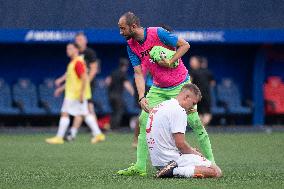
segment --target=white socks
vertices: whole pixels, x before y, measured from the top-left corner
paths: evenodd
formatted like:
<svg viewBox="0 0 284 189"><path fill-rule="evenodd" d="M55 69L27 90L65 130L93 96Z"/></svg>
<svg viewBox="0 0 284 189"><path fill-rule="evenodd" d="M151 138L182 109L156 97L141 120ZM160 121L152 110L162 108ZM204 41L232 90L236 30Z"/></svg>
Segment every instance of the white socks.
<svg viewBox="0 0 284 189"><path fill-rule="evenodd" d="M85 121L87 125L88 125L92 132L92 135L95 136L102 133L101 132L101 131L98 126L97 122L92 114L87 114L89 115L85 116Z"/></svg>
<svg viewBox="0 0 284 189"><path fill-rule="evenodd" d="M72 138L75 138L77 134L78 130L78 128L73 128L73 126L70 130L70 135L71 133Z"/></svg>
<svg viewBox="0 0 284 189"><path fill-rule="evenodd" d="M194 176L195 166L189 166L185 167L178 167L173 170L173 174L174 176L185 177L187 178L192 177Z"/></svg>
<svg viewBox="0 0 284 189"><path fill-rule="evenodd" d="M57 133L57 135L55 136L63 138L70 123L70 121L69 117L61 117L59 123L59 127Z"/></svg>
<svg viewBox="0 0 284 189"><path fill-rule="evenodd" d="M94 117L94 116L90 114L86 116L85 117L85 121L87 125L88 125L92 132L92 135L95 136L102 133L98 126L97 122ZM70 121L69 117L61 117L59 123L59 127L56 136L59 137L63 138L67 130L70 123ZM77 128L71 128L70 133L71 131L71 135L73 138L76 137L78 130Z"/></svg>

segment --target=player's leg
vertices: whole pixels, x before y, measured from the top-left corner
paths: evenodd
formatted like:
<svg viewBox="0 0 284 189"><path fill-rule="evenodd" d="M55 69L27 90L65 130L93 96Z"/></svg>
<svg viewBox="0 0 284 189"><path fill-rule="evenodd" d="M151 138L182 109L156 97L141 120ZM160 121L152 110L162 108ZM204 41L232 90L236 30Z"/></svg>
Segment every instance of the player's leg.
<svg viewBox="0 0 284 189"><path fill-rule="evenodd" d="M95 111L94 104L92 100L88 100L88 107L89 115L90 113L93 117L93 120L91 120L91 124L93 121L94 129L90 129L92 130L93 137L94 135L95 133L95 137L92 140L91 142L94 144L105 140L105 135L103 134L102 133L98 125L98 122L97 117Z"/></svg>
<svg viewBox="0 0 284 189"><path fill-rule="evenodd" d="M137 148L138 138L140 130L139 125L139 119L138 119L134 122L136 122L135 125L134 131L134 135L133 140L132 147Z"/></svg>
<svg viewBox="0 0 284 189"><path fill-rule="evenodd" d="M222 172L220 168L216 165L211 165L210 167L202 166L195 166L194 169L194 173L193 178L218 178L222 176Z"/></svg>
<svg viewBox="0 0 284 189"><path fill-rule="evenodd" d="M203 157L197 155L191 154L183 154L183 155L179 157L176 161L172 161L166 166L157 173L157 177L159 178L163 178L177 176L177 177L198 178L204 178L221 177L222 175L221 169L219 167Z"/></svg>
<svg viewBox="0 0 284 189"><path fill-rule="evenodd" d="M63 138L67 130L70 123L70 121L69 114L65 112L62 112L61 115L59 122L59 125L57 133L55 137L50 138L46 139L46 142L50 144L63 144L64 142Z"/></svg>
<svg viewBox="0 0 284 189"><path fill-rule="evenodd" d="M193 131L197 137L200 147L202 151L206 158L213 162L214 162L214 158L209 137L206 131L201 122L198 114L196 110L198 108L196 107L194 111L188 114L188 122ZM163 90L164 96L166 96L166 98L172 98L176 97L179 93L184 84L188 83L190 82L185 82L170 90Z"/></svg>
<svg viewBox="0 0 284 189"><path fill-rule="evenodd" d="M193 130L194 133L197 138L200 148L206 158L211 161L214 162L214 158L210 141L209 137L206 130L205 129L202 124L198 114L197 111L191 111L193 112L189 113L187 118L189 125Z"/></svg>
<svg viewBox="0 0 284 189"><path fill-rule="evenodd" d="M177 161L178 166L177 170L173 171L176 173L174 174L180 174L181 176L197 178L202 178L219 177L221 176L221 172L220 168L216 165L212 164L212 162L201 156L192 154L183 154Z"/></svg>
<svg viewBox="0 0 284 189"><path fill-rule="evenodd" d="M90 113L95 115L96 116L95 112L94 105L93 101L89 99L88 102L88 109Z"/></svg>
<svg viewBox="0 0 284 189"><path fill-rule="evenodd" d="M87 125L91 130L93 138L92 137L91 143L95 144L99 142L105 141L105 136L101 131L98 125L97 121L92 114L88 114L84 116L84 120Z"/></svg>
<svg viewBox="0 0 284 189"><path fill-rule="evenodd" d="M121 124L122 116L123 118L124 109L123 100L119 94L110 94L109 99L110 99L110 103L113 111L112 110L110 124L112 129L119 128L120 128Z"/></svg>
<svg viewBox="0 0 284 189"><path fill-rule="evenodd" d="M148 119L148 115L149 114L144 111L143 110L139 118L139 122L140 130L138 138L137 155L137 159L136 166L141 169L145 169L146 171L146 168L148 153L146 138L146 127ZM149 107L152 108L166 100L168 100L171 98L176 97L179 93L183 85L183 84L171 89L163 89L155 87L152 87L147 95L148 103L149 103Z"/></svg>
<svg viewBox="0 0 284 189"><path fill-rule="evenodd" d="M72 126L70 130L70 132L66 138L69 141L71 141L75 139L79 129L81 126L83 122L83 116L74 116L74 118ZM97 121L97 118L94 110L94 106L92 101L90 100L88 100L88 109L90 113L91 114L93 115L95 120Z"/></svg>
<svg viewBox="0 0 284 189"><path fill-rule="evenodd" d="M97 119L98 121L97 116L95 111L94 102L92 100L88 100L88 109L90 114L92 114L96 122L98 122Z"/></svg>
<svg viewBox="0 0 284 189"><path fill-rule="evenodd" d="M148 117L148 113L147 113L144 111L142 111L139 117L139 133L137 147L137 162L129 167L125 169L121 170L118 171L117 174L127 176L131 176L135 175L146 176L146 169L148 152L146 140L146 126Z"/></svg>
<svg viewBox="0 0 284 189"><path fill-rule="evenodd" d="M191 178L218 178L222 176L222 173L219 167L215 165L213 165L209 167L203 166L196 166L178 167L173 169L173 176Z"/></svg>
<svg viewBox="0 0 284 189"><path fill-rule="evenodd" d="M138 175L142 176L146 175L146 169L148 153L146 138L146 126L148 118L148 114L144 111L142 111L139 117L139 125L140 129L138 138L137 151L137 162L132 166L128 168L117 172L118 174L127 176ZM149 92L146 97L148 101L150 109L157 105L166 100L164 93L159 90L159 89L155 87L151 87L150 91Z"/></svg>
<svg viewBox="0 0 284 189"><path fill-rule="evenodd" d="M96 143L101 142L105 140L105 136L101 131L98 125L96 117L90 112L88 106L87 101L85 101L82 106L83 106L82 108L83 110L82 115L84 115L84 120L86 124L91 130L93 137L91 141L91 143L95 144Z"/></svg>
<svg viewBox="0 0 284 189"><path fill-rule="evenodd" d="M79 129L82 124L83 120L83 118L84 117L80 116L76 115L78 116L74 116L72 127L71 126L70 132L66 138L69 141L71 141L75 139L77 135Z"/></svg>

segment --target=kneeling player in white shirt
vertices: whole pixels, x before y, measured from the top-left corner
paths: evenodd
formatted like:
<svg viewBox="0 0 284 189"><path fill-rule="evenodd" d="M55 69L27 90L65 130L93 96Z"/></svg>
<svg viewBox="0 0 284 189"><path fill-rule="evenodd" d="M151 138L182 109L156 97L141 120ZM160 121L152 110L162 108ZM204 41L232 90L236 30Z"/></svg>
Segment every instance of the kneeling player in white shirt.
<svg viewBox="0 0 284 189"><path fill-rule="evenodd" d="M221 177L222 173L219 167L203 157L202 154L188 144L185 139L185 134L187 123L187 113L201 100L201 93L197 86L193 84L184 85L176 99L167 100L157 106L151 110L148 121L146 130L147 134L147 142L152 164L155 167L159 169L156 176L159 178L172 177L190 177L194 178L199 177L203 178L214 177Z"/></svg>

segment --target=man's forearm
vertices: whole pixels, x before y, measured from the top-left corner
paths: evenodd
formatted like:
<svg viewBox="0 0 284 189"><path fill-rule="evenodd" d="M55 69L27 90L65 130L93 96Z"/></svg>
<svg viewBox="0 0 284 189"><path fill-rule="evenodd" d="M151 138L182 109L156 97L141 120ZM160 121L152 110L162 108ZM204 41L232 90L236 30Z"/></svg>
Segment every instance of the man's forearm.
<svg viewBox="0 0 284 189"><path fill-rule="evenodd" d="M179 145L178 148L182 154L190 154L203 155L201 154L194 149L195 148L190 147L190 145L185 141L184 143Z"/></svg>
<svg viewBox="0 0 284 189"><path fill-rule="evenodd" d="M90 63L90 65L89 78L90 82L93 81L94 77L95 78L98 71L98 64L95 62L94 62Z"/></svg>
<svg viewBox="0 0 284 189"><path fill-rule="evenodd" d="M135 94L133 87L129 81L125 81L124 84L124 88L133 96L134 96L134 92Z"/></svg>
<svg viewBox="0 0 284 189"><path fill-rule="evenodd" d="M174 63L175 62L180 58L189 50L190 46L188 43L185 43L185 44L179 47L174 55L170 61L170 63Z"/></svg>
<svg viewBox="0 0 284 189"><path fill-rule="evenodd" d="M145 82L143 74L139 74L135 73L135 83L136 85L139 98L139 99L145 96Z"/></svg>

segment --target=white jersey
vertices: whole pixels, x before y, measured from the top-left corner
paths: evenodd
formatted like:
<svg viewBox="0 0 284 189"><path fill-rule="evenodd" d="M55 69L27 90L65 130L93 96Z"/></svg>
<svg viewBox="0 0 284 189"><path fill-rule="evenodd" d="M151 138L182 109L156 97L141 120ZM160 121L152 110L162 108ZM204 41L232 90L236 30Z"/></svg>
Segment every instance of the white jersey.
<svg viewBox="0 0 284 189"><path fill-rule="evenodd" d="M173 136L174 133L185 133L187 124L187 115L185 109L181 107L176 99L172 99L163 102L157 106L150 112L146 129L147 137L147 142L152 164L154 166L165 166L169 161L178 159L181 154L176 145Z"/></svg>

